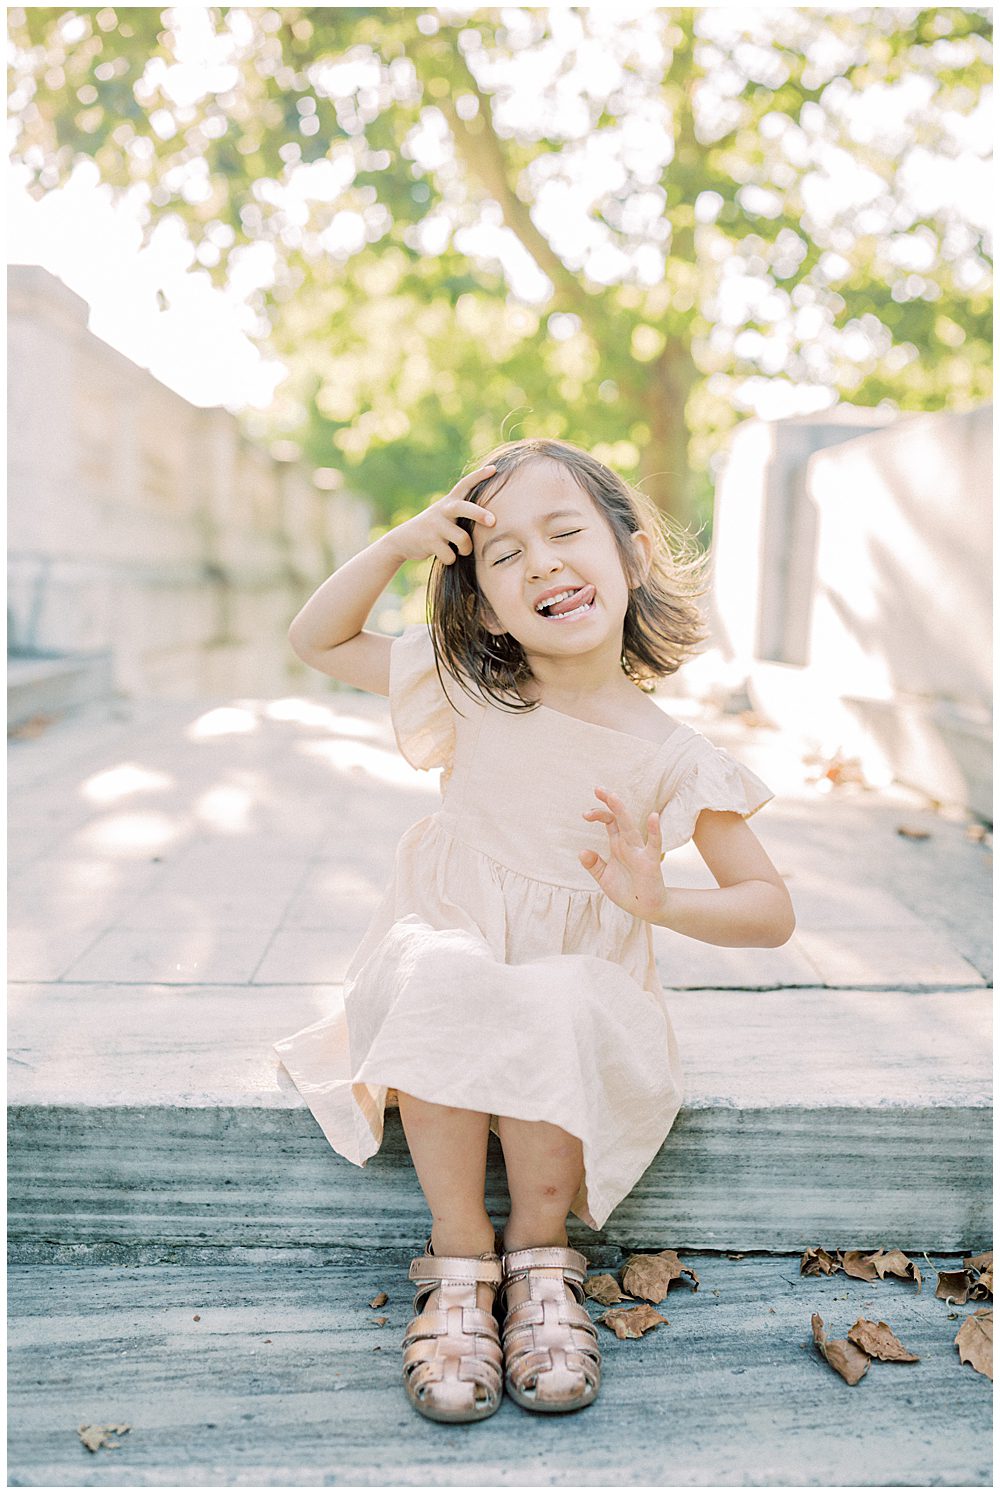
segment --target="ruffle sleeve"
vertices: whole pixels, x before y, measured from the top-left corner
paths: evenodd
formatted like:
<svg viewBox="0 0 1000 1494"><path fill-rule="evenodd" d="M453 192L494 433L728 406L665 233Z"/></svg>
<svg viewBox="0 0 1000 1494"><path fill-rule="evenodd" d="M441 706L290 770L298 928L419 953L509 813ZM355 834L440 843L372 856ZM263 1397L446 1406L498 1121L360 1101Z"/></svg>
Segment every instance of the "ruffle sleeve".
<svg viewBox="0 0 1000 1494"><path fill-rule="evenodd" d="M445 779L451 771L455 746L454 713L438 676L430 633L427 625L412 625L393 640L390 652L389 698L391 718L397 745L404 758L413 766L420 769L443 768Z"/></svg>
<svg viewBox="0 0 1000 1494"><path fill-rule="evenodd" d="M665 851L676 849L692 838L699 814L704 809L736 812L748 819L775 796L761 779L727 752L706 741L704 750L684 775L677 787L660 811L662 844Z"/></svg>

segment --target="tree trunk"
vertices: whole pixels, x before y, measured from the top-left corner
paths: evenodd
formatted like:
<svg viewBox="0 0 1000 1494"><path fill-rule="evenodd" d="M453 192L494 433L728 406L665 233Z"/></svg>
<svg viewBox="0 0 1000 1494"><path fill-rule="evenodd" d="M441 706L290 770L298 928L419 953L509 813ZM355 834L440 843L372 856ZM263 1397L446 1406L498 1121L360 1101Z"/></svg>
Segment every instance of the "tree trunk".
<svg viewBox="0 0 1000 1494"><path fill-rule="evenodd" d="M649 377L642 403L651 435L642 456L643 490L666 512L683 525L691 527L695 518L688 452L689 435L686 417L686 406L697 372L688 347L676 340L669 343L649 369Z"/></svg>

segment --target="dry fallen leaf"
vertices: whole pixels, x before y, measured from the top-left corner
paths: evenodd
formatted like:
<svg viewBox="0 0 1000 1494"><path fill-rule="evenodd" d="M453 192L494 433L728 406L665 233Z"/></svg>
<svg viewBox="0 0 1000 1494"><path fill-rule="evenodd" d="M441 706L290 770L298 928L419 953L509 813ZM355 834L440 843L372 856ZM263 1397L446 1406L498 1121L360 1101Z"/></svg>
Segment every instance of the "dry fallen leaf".
<svg viewBox="0 0 1000 1494"><path fill-rule="evenodd" d="M871 1361L867 1355L853 1343L846 1339L830 1341L826 1338L823 1321L819 1314L813 1313L811 1319L814 1343L828 1363L850 1385L856 1384L867 1371Z"/></svg>
<svg viewBox="0 0 1000 1494"><path fill-rule="evenodd" d="M623 1293L612 1275L608 1274L600 1274L586 1278L583 1284L586 1296L602 1305L609 1306L619 1302L632 1300Z"/></svg>
<svg viewBox="0 0 1000 1494"><path fill-rule="evenodd" d="M389 1301L386 1291L381 1291L367 1304L374 1309L384 1305Z"/></svg>
<svg viewBox="0 0 1000 1494"><path fill-rule="evenodd" d="M904 1279L911 1279L915 1281L920 1292L922 1279L918 1267L900 1249L893 1249L888 1252L881 1250L871 1256L870 1259L881 1279L891 1274Z"/></svg>
<svg viewBox="0 0 1000 1494"><path fill-rule="evenodd" d="M113 1436L120 1436L129 1432L131 1428L126 1424L104 1426L88 1424L78 1427L78 1434L82 1443L93 1454L101 1447L112 1448L118 1448L120 1443L110 1440Z"/></svg>
<svg viewBox="0 0 1000 1494"><path fill-rule="evenodd" d="M38 713L27 720L9 729L7 733L8 738L14 740L27 740L36 738L57 720L56 716L46 713Z"/></svg>
<svg viewBox="0 0 1000 1494"><path fill-rule="evenodd" d="M977 1270L980 1274L970 1289L969 1296L975 1299L992 1298L993 1294L992 1277L992 1252L985 1252L978 1255L964 1258L963 1264L967 1270Z"/></svg>
<svg viewBox="0 0 1000 1494"><path fill-rule="evenodd" d="M896 828L898 834L906 838L921 840L930 838L930 832L925 829L917 827L902 825L898 825Z"/></svg>
<svg viewBox="0 0 1000 1494"><path fill-rule="evenodd" d="M373 1321L374 1324L380 1327L384 1326L389 1321L387 1317L383 1316L378 1316Z"/></svg>
<svg viewBox="0 0 1000 1494"><path fill-rule="evenodd" d="M192 1319L195 1323L201 1321L200 1314L194 1314Z"/></svg>
<svg viewBox="0 0 1000 1494"><path fill-rule="evenodd" d="M848 1332L848 1339L871 1357L887 1362L919 1362L919 1357L905 1349L886 1323L880 1321L876 1323L860 1317Z"/></svg>
<svg viewBox="0 0 1000 1494"><path fill-rule="evenodd" d="M844 1252L839 1252L841 1259L841 1266L847 1276L871 1282L879 1278L872 1262L872 1253L868 1253L858 1250L849 1250Z"/></svg>
<svg viewBox="0 0 1000 1494"><path fill-rule="evenodd" d="M964 1305L968 1298L970 1288L972 1284L972 1278L966 1270L938 1272L935 1297L946 1300L950 1299L958 1305Z"/></svg>
<svg viewBox="0 0 1000 1494"><path fill-rule="evenodd" d="M817 1246L808 1248L803 1254L800 1264L800 1274L806 1276L825 1274L833 1274L842 1267L839 1259L822 1248Z"/></svg>
<svg viewBox="0 0 1000 1494"><path fill-rule="evenodd" d="M961 1364L971 1363L974 1369L985 1375L992 1381L993 1377L992 1351L993 1347L993 1309L982 1308L964 1321L955 1337L954 1342L958 1346Z"/></svg>
<svg viewBox="0 0 1000 1494"><path fill-rule="evenodd" d="M665 1250L653 1255L631 1255L625 1263L622 1273L622 1286L629 1295L656 1303L664 1299L672 1282L686 1276L692 1278L694 1291L698 1289L699 1281L695 1272L681 1262L676 1252L672 1250Z"/></svg>
<svg viewBox="0 0 1000 1494"><path fill-rule="evenodd" d="M646 1332L661 1324L668 1324L668 1320L656 1312L654 1308L644 1303L633 1308L618 1308L610 1310L596 1320L610 1328L620 1340L641 1338Z"/></svg>

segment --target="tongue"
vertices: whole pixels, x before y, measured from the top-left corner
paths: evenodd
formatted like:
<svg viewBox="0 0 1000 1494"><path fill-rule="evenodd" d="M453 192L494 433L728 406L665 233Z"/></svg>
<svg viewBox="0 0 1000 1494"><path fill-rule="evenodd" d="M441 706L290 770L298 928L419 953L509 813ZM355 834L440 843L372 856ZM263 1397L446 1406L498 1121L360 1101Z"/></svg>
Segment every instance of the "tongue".
<svg viewBox="0 0 1000 1494"><path fill-rule="evenodd" d="M548 609L549 615L559 615L586 604L590 604L594 600L595 588L591 585L587 585L563 601L556 604Z"/></svg>

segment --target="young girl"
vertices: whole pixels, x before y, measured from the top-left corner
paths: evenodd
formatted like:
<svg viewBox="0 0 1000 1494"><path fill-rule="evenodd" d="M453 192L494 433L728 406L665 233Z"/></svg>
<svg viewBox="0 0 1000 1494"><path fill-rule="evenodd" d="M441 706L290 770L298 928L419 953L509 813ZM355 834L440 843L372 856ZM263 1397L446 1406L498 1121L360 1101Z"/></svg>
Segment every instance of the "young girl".
<svg viewBox="0 0 1000 1494"><path fill-rule="evenodd" d="M394 879L346 973L343 1010L276 1044L276 1050L334 1149L360 1166L381 1146L387 1092L396 1090L405 1136L433 1222L426 1250L409 1268L418 1290L404 1341L403 1380L415 1409L435 1421L472 1421L495 1413L503 1390L534 1411L564 1412L592 1403L599 1388L600 1354L581 1288L588 1261L567 1243L567 1211L597 1231L657 1156L682 1104L683 1071L651 944L652 923L721 946L777 946L789 939L795 922L788 892L745 820L773 796L762 781L689 725L673 721L649 698L653 679L671 674L704 633L691 594L701 563L678 561L650 500L580 448L552 439L504 443L446 496L373 543L324 582L294 620L289 635L298 657L342 682L388 696L398 747L412 766L442 769L442 807L407 830L397 849ZM363 629L372 606L403 562L435 557L429 587L429 626L411 626L395 639ZM500 1239L483 1202L488 1131L500 1137L512 1205ZM661 857L692 838L719 886L709 891L665 886ZM502 1342L493 1310L497 1290L504 1310Z"/></svg>

